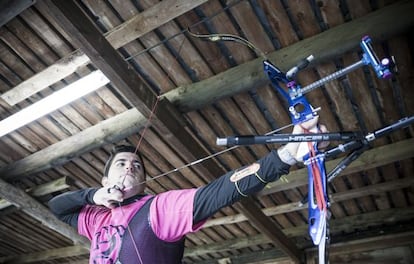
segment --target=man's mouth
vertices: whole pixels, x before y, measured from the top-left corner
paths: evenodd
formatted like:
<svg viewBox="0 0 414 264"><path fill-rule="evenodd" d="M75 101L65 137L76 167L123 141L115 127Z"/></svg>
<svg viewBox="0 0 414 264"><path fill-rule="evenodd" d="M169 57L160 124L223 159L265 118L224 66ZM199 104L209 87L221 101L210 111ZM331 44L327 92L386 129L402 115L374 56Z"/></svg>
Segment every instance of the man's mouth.
<svg viewBox="0 0 414 264"><path fill-rule="evenodd" d="M124 179L125 178L128 176L133 178L137 178L136 177L134 174L128 173L124 175Z"/></svg>

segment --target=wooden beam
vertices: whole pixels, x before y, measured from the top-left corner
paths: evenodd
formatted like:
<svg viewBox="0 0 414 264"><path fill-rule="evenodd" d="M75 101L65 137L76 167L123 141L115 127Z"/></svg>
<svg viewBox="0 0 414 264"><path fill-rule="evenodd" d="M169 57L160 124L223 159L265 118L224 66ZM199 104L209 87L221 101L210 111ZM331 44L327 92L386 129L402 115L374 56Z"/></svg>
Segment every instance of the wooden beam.
<svg viewBox="0 0 414 264"><path fill-rule="evenodd" d="M77 50L61 59L54 64L50 66L14 87L14 88L7 91L0 97L5 101L11 106L16 104L31 96L49 86L59 81L73 73L90 62L89 58L79 50Z"/></svg>
<svg viewBox="0 0 414 264"><path fill-rule="evenodd" d="M143 12L133 17L127 21L109 31L106 35L107 40L110 42L115 49L125 45L130 42L151 31L187 12L208 1L209 0L194 0L190 1L186 0L171 0L167 1L163 1L147 9Z"/></svg>
<svg viewBox="0 0 414 264"><path fill-rule="evenodd" d="M103 72L120 93L125 100L135 107L147 118L151 115L152 108L155 104L157 100L157 96L142 80L135 71L111 45L101 33L95 25L78 5L75 1L54 1L46 0L44 6L48 8L48 12L53 16L56 21L68 35L73 45L80 48L89 58L96 67Z"/></svg>
<svg viewBox="0 0 414 264"><path fill-rule="evenodd" d="M287 70L301 60L311 55L315 56L314 64L341 55L350 50L358 46L362 37L368 33L374 40L387 38L400 32L408 28L414 24L414 1L399 1L401 2L380 9L365 16L340 25L316 35L269 54L268 59L276 63L283 70ZM267 76L265 77L262 64L263 58L259 58L230 69L205 80L195 83L181 86L164 94L164 96L177 106L182 112L186 112L199 109L216 101L223 98L252 89L268 82Z"/></svg>
<svg viewBox="0 0 414 264"><path fill-rule="evenodd" d="M1 1L0 2L0 27L1 27L17 16L26 9L28 8L35 3L35 0L3 0Z"/></svg>
<svg viewBox="0 0 414 264"><path fill-rule="evenodd" d="M54 231L61 234L70 239L76 244L89 248L90 244L88 240L84 237L80 236L72 227L62 222L55 217L50 211L50 210L30 196L22 190L17 188L10 184L0 179L0 197L8 201L33 218L39 221L44 225Z"/></svg>
<svg viewBox="0 0 414 264"><path fill-rule="evenodd" d="M135 109L131 109L109 119L105 120L94 126L86 129L71 137L63 140L33 154L14 163L8 165L0 169L0 177L5 180L22 178L54 167L61 166L77 156L97 148L105 144L117 142L139 131L146 124L146 119Z"/></svg>
<svg viewBox="0 0 414 264"><path fill-rule="evenodd" d="M56 180L42 184L26 190L26 194L27 193L32 196L37 197L66 189L70 187L73 183L72 179L66 176L65 176ZM6 200L0 198L0 210L1 210L12 205L12 203L11 203Z"/></svg>
<svg viewBox="0 0 414 264"><path fill-rule="evenodd" d="M363 259L355 258L351 258L358 262L358 259L364 263L366 263L369 259L369 263L388 263L387 260L382 259L381 256L378 258L367 258L369 254L375 252L373 251L381 250L381 251L394 249L399 248L402 246L409 246L414 240L414 230L409 232L383 235L343 242L338 243L334 243L329 246L329 252L330 260L335 263L341 259L349 259L350 255L356 254L359 255L364 255ZM317 252L316 248L311 248L307 250L308 255L313 255L316 263ZM392 253L387 253L385 256L389 257L388 259L389 261ZM406 254L404 255L397 255L405 259L407 258ZM404 261L401 263L405 263ZM411 258L408 259L412 260Z"/></svg>
<svg viewBox="0 0 414 264"><path fill-rule="evenodd" d="M389 225L394 224L400 222L411 221L414 217L414 207L409 207L405 208L394 208L366 213L357 215L347 216L342 218L334 219L330 221L330 231L332 236L335 236L335 234L340 234L341 237L345 233L355 232L355 230L363 230L372 227L377 226L380 228L385 225ZM303 225L296 227L292 228L288 228L283 230L288 237L298 237L302 236L308 232L308 225Z"/></svg>
<svg viewBox="0 0 414 264"><path fill-rule="evenodd" d="M26 192L30 195L35 197L39 197L45 195L50 194L54 192L61 191L70 187L74 184L74 180L67 176L65 176L58 179L27 189Z"/></svg>

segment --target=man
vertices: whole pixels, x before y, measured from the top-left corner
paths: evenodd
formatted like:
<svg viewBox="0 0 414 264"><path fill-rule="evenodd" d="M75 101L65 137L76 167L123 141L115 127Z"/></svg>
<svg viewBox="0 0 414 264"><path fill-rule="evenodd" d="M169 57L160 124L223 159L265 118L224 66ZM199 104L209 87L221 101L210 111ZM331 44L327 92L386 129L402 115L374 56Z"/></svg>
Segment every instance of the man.
<svg viewBox="0 0 414 264"><path fill-rule="evenodd" d="M120 146L115 148L106 164L101 188L92 188L66 193L53 198L49 203L52 212L60 219L76 228L80 234L85 236L91 240L90 263L139 263L143 264L164 263L181 263L184 250L184 238L187 233L194 232L200 229L206 220L222 208L232 204L244 197L259 191L269 182L279 179L281 175L287 174L291 165L295 164L303 155L297 153L300 143L288 143L284 147L272 151L267 155L251 165L238 170L229 172L205 186L192 189L174 190L155 195L144 194L145 184L145 170L142 159L133 146ZM317 126L317 117L299 126L295 126L292 133L302 133L306 130L310 130Z"/></svg>

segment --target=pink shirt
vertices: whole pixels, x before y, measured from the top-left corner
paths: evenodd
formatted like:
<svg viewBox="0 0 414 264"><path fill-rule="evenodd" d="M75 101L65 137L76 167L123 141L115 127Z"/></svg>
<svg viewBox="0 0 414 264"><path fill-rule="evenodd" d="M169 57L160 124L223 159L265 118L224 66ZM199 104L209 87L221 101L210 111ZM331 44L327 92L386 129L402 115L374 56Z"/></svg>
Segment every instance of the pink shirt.
<svg viewBox="0 0 414 264"><path fill-rule="evenodd" d="M135 202L112 209L100 206L90 205L85 206L81 211L78 218L78 232L91 240L91 262L104 262L109 259L117 259L119 252L123 235L128 232L128 224L137 212L152 195L148 195ZM157 237L168 242L173 242L181 239L185 234L199 230L205 222L198 223L195 227L193 224L193 205L196 189L186 189L184 190L176 190L170 191L156 195L151 203L149 220L152 229ZM130 228L133 233L133 227Z"/></svg>

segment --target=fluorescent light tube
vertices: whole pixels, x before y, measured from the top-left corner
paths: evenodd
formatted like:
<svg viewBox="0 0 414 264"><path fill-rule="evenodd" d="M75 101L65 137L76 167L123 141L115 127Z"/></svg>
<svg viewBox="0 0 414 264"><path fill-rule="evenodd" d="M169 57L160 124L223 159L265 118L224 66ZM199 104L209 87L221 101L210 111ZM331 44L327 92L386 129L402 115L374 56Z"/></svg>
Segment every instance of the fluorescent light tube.
<svg viewBox="0 0 414 264"><path fill-rule="evenodd" d="M39 101L6 118L0 122L0 137L1 137L33 121L56 110L57 109L76 100L93 91L94 91L110 82L109 80L101 71L97 70L59 90Z"/></svg>

